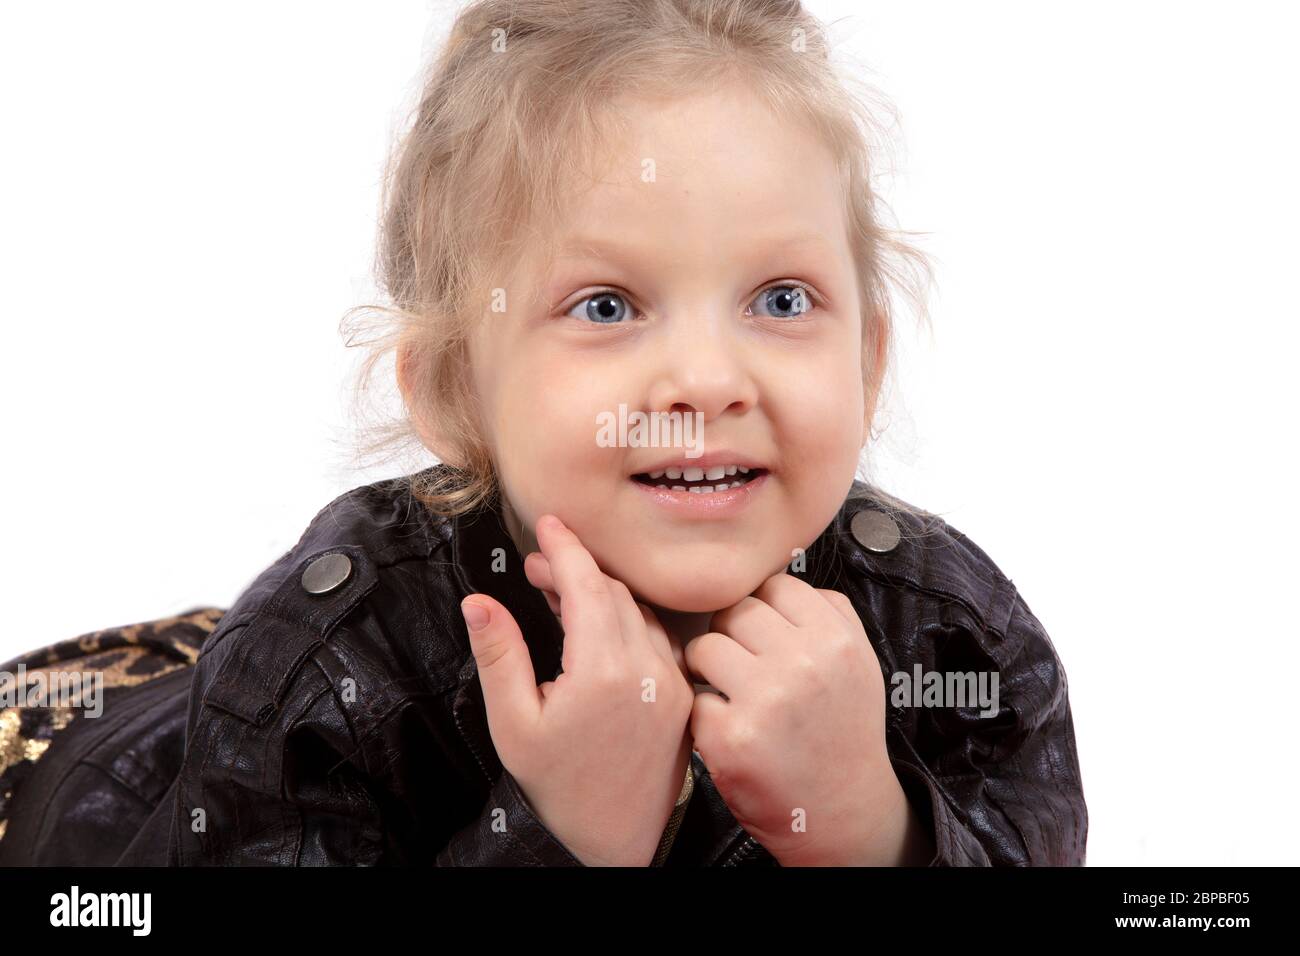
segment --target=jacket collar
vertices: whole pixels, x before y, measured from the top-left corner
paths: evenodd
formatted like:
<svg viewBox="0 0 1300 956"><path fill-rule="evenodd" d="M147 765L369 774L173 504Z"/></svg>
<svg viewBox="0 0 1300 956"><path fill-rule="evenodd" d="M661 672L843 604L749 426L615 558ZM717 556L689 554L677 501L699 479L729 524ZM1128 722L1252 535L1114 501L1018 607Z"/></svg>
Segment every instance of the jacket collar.
<svg viewBox="0 0 1300 956"><path fill-rule="evenodd" d="M495 499L492 504L453 519L452 556L454 568L465 594L484 592L511 610L529 648L538 682L554 679L560 668L563 645L563 632L541 592L528 581L523 569L523 559L505 525L499 501ZM472 653L462 679L474 664Z"/></svg>

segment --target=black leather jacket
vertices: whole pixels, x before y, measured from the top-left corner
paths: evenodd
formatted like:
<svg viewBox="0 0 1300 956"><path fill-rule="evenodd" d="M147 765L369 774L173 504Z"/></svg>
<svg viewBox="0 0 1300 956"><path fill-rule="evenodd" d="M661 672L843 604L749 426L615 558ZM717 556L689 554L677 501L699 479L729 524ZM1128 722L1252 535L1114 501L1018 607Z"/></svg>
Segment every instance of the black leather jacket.
<svg viewBox="0 0 1300 956"><path fill-rule="evenodd" d="M581 865L538 819L493 748L475 664L458 606L464 595L487 592L512 610L528 642L538 681L556 677L563 634L540 592L527 583L517 551L495 509L456 519L433 519L412 499L399 479L357 488L325 506L292 549L253 581L207 639L190 677L160 678L118 731L114 766L133 768L168 788L123 853L97 862L140 865ZM934 865L1083 865L1087 817L1063 667L1046 633L1014 586L978 547L943 521L924 534L919 518L900 513L872 529L855 514L882 508L857 481L838 516L806 553L805 581L846 594L859 613L888 680L897 671L998 671L999 711L981 718L977 708L887 707L887 746L900 782L935 841ZM735 822L697 753L691 757L696 784L665 866L776 865L773 857ZM101 793L55 793L52 812L113 818L123 794L103 783ZM179 769L160 763L166 733L175 738ZM508 557L504 572L491 570L497 548Z"/></svg>

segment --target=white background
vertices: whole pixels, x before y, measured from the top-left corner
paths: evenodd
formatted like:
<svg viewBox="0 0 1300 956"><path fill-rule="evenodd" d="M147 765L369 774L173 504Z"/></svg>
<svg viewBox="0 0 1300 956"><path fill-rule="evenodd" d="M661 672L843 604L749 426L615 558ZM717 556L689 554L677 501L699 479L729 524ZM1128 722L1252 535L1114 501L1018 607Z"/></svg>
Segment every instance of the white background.
<svg viewBox="0 0 1300 956"><path fill-rule="evenodd" d="M1294 864L1296 626L1290 610L1297 520L1294 444L1297 243L1296 16L1285 3L896 2L811 2L902 115L896 173L885 192L902 227L928 233L919 243L937 259L933 336L904 321L901 374L878 464L887 488L945 517L986 549L1022 590L1066 664L1090 820L1088 864ZM445 4L281 3L73 3L6 5L0 15L0 271L5 462L1 659L94 629L230 602L338 493L401 470L353 470L347 390L357 356L338 337L338 318L367 297L382 161L418 85L419 66L448 23Z"/></svg>

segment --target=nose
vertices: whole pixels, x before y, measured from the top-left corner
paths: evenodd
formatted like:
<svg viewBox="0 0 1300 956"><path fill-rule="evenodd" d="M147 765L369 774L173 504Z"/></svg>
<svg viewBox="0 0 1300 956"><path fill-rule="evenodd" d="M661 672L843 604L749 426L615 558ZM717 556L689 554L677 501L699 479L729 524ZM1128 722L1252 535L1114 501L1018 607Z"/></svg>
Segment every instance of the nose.
<svg viewBox="0 0 1300 956"><path fill-rule="evenodd" d="M757 399L757 389L739 333L725 316L688 317L669 323L667 333L658 351L653 382L648 395L651 410L678 411L684 413L702 413L705 421L713 421L728 411L741 413L753 407Z"/></svg>

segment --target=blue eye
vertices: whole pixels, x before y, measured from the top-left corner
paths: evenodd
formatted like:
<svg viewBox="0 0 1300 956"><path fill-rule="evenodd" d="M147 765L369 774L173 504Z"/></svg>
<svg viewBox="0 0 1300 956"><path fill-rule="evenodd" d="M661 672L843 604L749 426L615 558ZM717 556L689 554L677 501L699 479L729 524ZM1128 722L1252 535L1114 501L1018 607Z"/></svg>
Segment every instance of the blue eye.
<svg viewBox="0 0 1300 956"><path fill-rule="evenodd" d="M758 314L779 318L794 318L812 309L811 297L804 286L795 284L779 284L770 287L759 294L754 301L776 312L762 312Z"/></svg>
<svg viewBox="0 0 1300 956"><path fill-rule="evenodd" d="M585 318L595 323L606 324L618 324L629 311L626 303L621 295L607 290L595 294L577 302L566 314L578 318ZM574 315L574 312L583 307L585 302L582 315Z"/></svg>
<svg viewBox="0 0 1300 956"><path fill-rule="evenodd" d="M812 297L807 288L800 284L786 283L771 286L761 292L752 303L746 314L754 314L752 308L755 303L761 303L759 315L775 318L795 318L813 309ZM633 313L624 296L611 290L603 290L580 300L571 307L565 315L598 324L619 324Z"/></svg>

